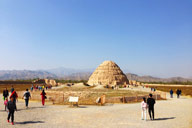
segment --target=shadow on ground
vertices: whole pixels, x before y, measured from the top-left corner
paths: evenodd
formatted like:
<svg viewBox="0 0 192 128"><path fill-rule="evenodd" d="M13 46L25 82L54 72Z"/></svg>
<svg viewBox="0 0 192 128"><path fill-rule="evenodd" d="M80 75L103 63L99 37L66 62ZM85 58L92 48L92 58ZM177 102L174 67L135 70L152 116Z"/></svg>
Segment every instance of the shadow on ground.
<svg viewBox="0 0 192 128"><path fill-rule="evenodd" d="M28 110L35 109L46 108L44 107L30 107L28 108L19 109L16 111Z"/></svg>
<svg viewBox="0 0 192 128"><path fill-rule="evenodd" d="M85 106L84 106L80 106L77 108L89 108Z"/></svg>
<svg viewBox="0 0 192 128"><path fill-rule="evenodd" d="M168 120L177 118L175 117L170 117L168 118L159 118L155 119L155 121Z"/></svg>
<svg viewBox="0 0 192 128"><path fill-rule="evenodd" d="M44 121L25 121L23 122L17 122L14 124L33 124L40 123L44 123Z"/></svg>

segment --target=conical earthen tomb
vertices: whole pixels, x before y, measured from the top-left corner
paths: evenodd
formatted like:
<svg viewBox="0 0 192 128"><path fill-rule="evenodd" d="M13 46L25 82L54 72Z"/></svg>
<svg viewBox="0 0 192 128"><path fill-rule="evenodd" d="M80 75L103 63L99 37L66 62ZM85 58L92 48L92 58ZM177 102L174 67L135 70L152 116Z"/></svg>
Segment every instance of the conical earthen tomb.
<svg viewBox="0 0 192 128"><path fill-rule="evenodd" d="M124 85L129 83L127 78L125 74L122 71L118 65L112 61L104 61L93 73L90 77L88 83L88 85L92 85L90 86L97 85L102 85L106 86L106 85L110 86L119 85Z"/></svg>

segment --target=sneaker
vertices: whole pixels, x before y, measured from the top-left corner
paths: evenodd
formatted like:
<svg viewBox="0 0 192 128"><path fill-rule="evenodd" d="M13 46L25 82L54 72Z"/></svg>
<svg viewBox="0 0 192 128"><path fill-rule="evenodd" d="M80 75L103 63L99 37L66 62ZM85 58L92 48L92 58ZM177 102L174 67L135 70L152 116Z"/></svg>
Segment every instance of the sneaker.
<svg viewBox="0 0 192 128"><path fill-rule="evenodd" d="M14 122L10 123L13 125L14 125Z"/></svg>
<svg viewBox="0 0 192 128"><path fill-rule="evenodd" d="M9 120L6 121L9 123Z"/></svg>

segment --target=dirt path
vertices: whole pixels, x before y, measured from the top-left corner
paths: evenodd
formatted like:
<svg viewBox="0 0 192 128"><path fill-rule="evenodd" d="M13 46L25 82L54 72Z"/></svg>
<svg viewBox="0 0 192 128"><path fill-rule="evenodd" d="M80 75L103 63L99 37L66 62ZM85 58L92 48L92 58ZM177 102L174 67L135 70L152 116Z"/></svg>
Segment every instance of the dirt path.
<svg viewBox="0 0 192 128"><path fill-rule="evenodd" d="M24 103L21 99L17 104L19 111L15 113L15 123L14 127L17 128L134 128L149 128L147 127L154 128L189 128L192 120L192 99L190 98L183 97L180 99L175 98L170 100L162 101L157 101L155 106L155 110L156 120L154 121L144 121L140 119L141 112L140 111L140 103L130 104L119 104L103 106L82 106L79 108L70 108L67 106L59 106L47 105L44 107L41 106L41 103L37 102L30 102L30 109L25 110ZM4 107L2 104L2 97L0 97L0 119L1 123L0 124L0 128L7 128L12 127L10 123L7 123L7 112L4 111Z"/></svg>

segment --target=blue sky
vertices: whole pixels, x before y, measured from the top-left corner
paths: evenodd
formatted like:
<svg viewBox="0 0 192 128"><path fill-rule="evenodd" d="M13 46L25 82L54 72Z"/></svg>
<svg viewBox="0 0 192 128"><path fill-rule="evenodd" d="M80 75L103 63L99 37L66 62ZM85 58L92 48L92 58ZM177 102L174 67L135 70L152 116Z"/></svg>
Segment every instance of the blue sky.
<svg viewBox="0 0 192 128"><path fill-rule="evenodd" d="M103 0L27 0L0 0L0 70L25 69L47 69L59 67L63 67L81 69L95 68L105 60L113 60L124 70L141 75L149 75L161 77L171 77L175 76L192 77L192 7L192 0Z"/></svg>

